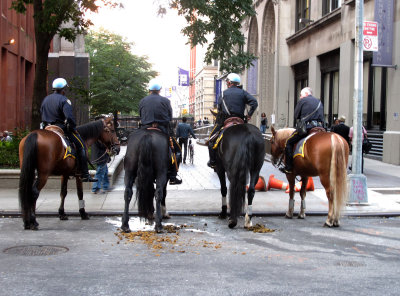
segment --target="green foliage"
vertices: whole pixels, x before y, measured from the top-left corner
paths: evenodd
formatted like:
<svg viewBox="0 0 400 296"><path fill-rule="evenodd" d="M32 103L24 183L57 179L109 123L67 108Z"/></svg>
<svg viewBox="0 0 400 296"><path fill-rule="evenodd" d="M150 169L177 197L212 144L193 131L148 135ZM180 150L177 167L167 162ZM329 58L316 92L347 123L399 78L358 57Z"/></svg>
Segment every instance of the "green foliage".
<svg viewBox="0 0 400 296"><path fill-rule="evenodd" d="M19 168L19 144L22 138L26 136L29 132L30 131L25 130L15 129L15 130L12 137L12 141L8 142L0 142L0 168Z"/></svg>
<svg viewBox="0 0 400 296"><path fill-rule="evenodd" d="M151 64L147 61L147 57L136 56L130 52L133 44L128 42L122 37L105 30L101 30L98 32L90 32L85 38L86 51L90 54L90 84L89 99L92 106L92 115L96 115L104 113L113 113L116 111L123 113L137 112L140 99L147 95L147 85L151 78L155 77L157 73L151 69Z"/></svg>
<svg viewBox="0 0 400 296"><path fill-rule="evenodd" d="M249 67L256 57L252 54L243 51L243 47L245 43L245 39L241 31L242 24L245 19L256 14L251 0L223 0L205 1L183 0L170 0L170 7L178 10L178 14L184 16L189 25L181 31L188 36L193 46L208 44L205 60L206 63L211 64L213 60L219 60L221 71L240 73L245 67ZM210 37L213 42L209 42Z"/></svg>
<svg viewBox="0 0 400 296"><path fill-rule="evenodd" d="M86 31L93 23L89 20L84 18L86 12L91 11L96 13L100 5L114 7L123 5L112 0L13 0L11 7L13 9L20 13L25 13L28 5L33 4L35 21L35 34L42 33L51 40L56 33L70 41L74 41L77 35ZM69 28L65 28L60 25L69 22L73 23L73 27Z"/></svg>

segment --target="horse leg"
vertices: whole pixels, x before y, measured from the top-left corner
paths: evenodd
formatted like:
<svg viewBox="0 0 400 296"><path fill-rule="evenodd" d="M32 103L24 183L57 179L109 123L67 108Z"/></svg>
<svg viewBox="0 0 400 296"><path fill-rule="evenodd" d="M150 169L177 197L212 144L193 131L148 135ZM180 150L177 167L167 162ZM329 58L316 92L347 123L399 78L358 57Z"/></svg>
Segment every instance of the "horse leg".
<svg viewBox="0 0 400 296"><path fill-rule="evenodd" d="M167 191L166 189L167 185L165 185L163 191L163 197L161 201L162 217L164 219L170 219L171 217L168 212L166 208L166 197Z"/></svg>
<svg viewBox="0 0 400 296"><path fill-rule="evenodd" d="M68 220L68 216L65 214L64 207L65 199L67 194L67 190L68 176L62 176L61 181L61 187L60 196L61 200L58 212L59 214L59 219L62 220Z"/></svg>
<svg viewBox="0 0 400 296"><path fill-rule="evenodd" d="M161 233L163 228L162 225L162 218L161 201L163 197L162 195L163 190L157 186L156 190L155 191L156 211L155 224L155 230L157 233Z"/></svg>
<svg viewBox="0 0 400 296"><path fill-rule="evenodd" d="M217 167L217 174L219 178L220 184L221 190L220 188L222 204L221 211L218 217L220 218L218 219L226 219L227 217L227 190L226 181L225 170Z"/></svg>
<svg viewBox="0 0 400 296"><path fill-rule="evenodd" d="M308 181L308 177L302 177L301 182L302 180L302 185L300 190L301 202L300 208L300 212L298 216L298 219L304 219L306 215L305 216L306 202L305 204L306 190Z"/></svg>
<svg viewBox="0 0 400 296"><path fill-rule="evenodd" d="M249 186L247 194L247 204L246 208L245 221L244 228L248 228L252 226L252 220L251 222L252 216L252 202L255 194L255 190L254 188L257 181L258 181L259 176L258 174L256 175L251 175L250 180Z"/></svg>
<svg viewBox="0 0 400 296"><path fill-rule="evenodd" d="M294 199L295 189L294 191L295 183L295 175L289 174L291 175L287 175L287 177L289 184L289 205L288 210L285 215L286 218L291 219L293 218L294 206Z"/></svg>
<svg viewBox="0 0 400 296"><path fill-rule="evenodd" d="M129 207L131 199L132 199L133 191L132 189L134 181L136 177L133 173L126 171L125 176L125 184L124 199L125 203L124 208L124 212L122 217L122 221L121 230L126 233L132 232L131 231L129 227Z"/></svg>
<svg viewBox="0 0 400 296"><path fill-rule="evenodd" d="M28 218L28 220L25 224L25 229L36 230L38 230L39 223L37 222L36 217L36 203L40 193L40 190L44 185L41 187L39 187L40 185L39 179L36 179L32 187L32 196L33 196L32 200L32 204L31 208L27 214Z"/></svg>
<svg viewBox="0 0 400 296"><path fill-rule="evenodd" d="M330 189L330 183L329 176L326 177L322 175L320 175L320 179L321 183L325 189L328 200L329 206L328 212L328 216L324 224L324 226L329 227L333 227L334 220L333 213L334 215L333 199L333 195Z"/></svg>
<svg viewBox="0 0 400 296"><path fill-rule="evenodd" d="M79 204L79 212L82 220L89 220L89 217L85 210L85 202L83 199L83 190L81 178L76 178L77 194L78 194Z"/></svg>

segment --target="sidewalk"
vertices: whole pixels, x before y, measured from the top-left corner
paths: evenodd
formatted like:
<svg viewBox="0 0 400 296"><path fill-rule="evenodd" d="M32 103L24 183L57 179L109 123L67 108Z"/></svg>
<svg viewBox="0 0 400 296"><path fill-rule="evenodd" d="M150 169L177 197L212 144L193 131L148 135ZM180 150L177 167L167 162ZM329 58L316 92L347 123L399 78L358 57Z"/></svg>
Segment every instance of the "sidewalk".
<svg viewBox="0 0 400 296"><path fill-rule="evenodd" d="M166 202L168 211L174 215L213 215L218 214L221 208L221 197L218 177L213 171L207 167L208 154L207 147L195 145L195 164L182 164L179 173L184 183L180 185L168 185ZM400 215L400 167L365 158L365 172L367 178L368 194L368 205L347 206L342 213L346 215L372 215L395 216ZM124 197L123 170L115 180L113 191L103 194L91 194L89 186L85 187L84 197L86 205L86 211L91 215L122 215L124 204ZM288 195L282 190L271 190L267 192L257 192L253 201L253 215L284 215L288 206ZM318 178L314 178L315 190L307 192L306 203L306 215L327 215L328 203L324 190ZM43 189L37 202L37 214L48 215L57 215L60 201L59 190L51 189ZM0 215L6 216L19 214L18 189L0 189ZM75 189L69 189L65 204L65 209L68 215L78 215L78 201ZM260 174L267 180L272 173L278 179L286 182L286 177L266 160ZM112 164L114 171L122 160L127 147L122 147L120 154ZM295 214L300 210L300 196L296 192L295 199ZM131 201L131 214L137 213L135 202Z"/></svg>

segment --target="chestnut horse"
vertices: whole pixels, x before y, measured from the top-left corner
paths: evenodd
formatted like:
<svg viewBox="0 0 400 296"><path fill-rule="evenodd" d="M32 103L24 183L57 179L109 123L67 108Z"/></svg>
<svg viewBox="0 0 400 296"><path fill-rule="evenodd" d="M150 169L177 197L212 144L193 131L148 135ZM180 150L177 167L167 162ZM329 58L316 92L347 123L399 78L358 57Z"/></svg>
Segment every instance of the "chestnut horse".
<svg viewBox="0 0 400 296"><path fill-rule="evenodd" d="M67 188L68 178L77 174L75 157L69 156L60 137L56 132L48 130L34 130L20 141L19 148L20 169L21 169L19 185L19 198L24 226L25 229L37 230L38 226L35 215L36 203L41 190L45 185L50 175L54 175L61 176L61 185L59 215L60 220L67 220L68 218L65 213L64 208L64 203L67 192ZM108 117L78 127L76 128L88 147L98 140L105 144L108 149L117 154L119 153L119 143L115 131L112 117ZM77 192L79 200L79 211L82 219L89 219L84 207L82 183L80 178L76 177Z"/></svg>
<svg viewBox="0 0 400 296"><path fill-rule="evenodd" d="M325 222L325 226L332 227L339 227L339 222L340 212L347 198L347 167L349 151L349 147L346 141L340 135L330 132L317 132L307 139L303 149L304 157L300 156L295 157L293 163L293 172L286 175L289 185L289 207L285 217L293 218L294 202L294 189L296 176L300 176L302 183L300 192L301 200L300 212L298 218L304 219L305 215L305 202L307 182L309 177L315 176L319 176L321 183L325 189L329 204L328 217ZM271 143L271 150L272 162L274 166L279 166L283 158L286 141L295 129L289 128L277 130L271 127L272 134Z"/></svg>

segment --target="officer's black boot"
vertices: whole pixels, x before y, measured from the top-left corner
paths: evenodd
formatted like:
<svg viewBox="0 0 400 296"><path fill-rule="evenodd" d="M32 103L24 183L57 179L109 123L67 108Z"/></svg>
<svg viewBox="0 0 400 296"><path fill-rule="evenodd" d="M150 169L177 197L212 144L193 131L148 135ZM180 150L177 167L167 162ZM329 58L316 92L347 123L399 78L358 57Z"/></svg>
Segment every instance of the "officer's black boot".
<svg viewBox="0 0 400 296"><path fill-rule="evenodd" d="M282 168L281 171L286 174L292 173L293 167L293 155L292 148L290 145L286 145L285 150L285 167Z"/></svg>
<svg viewBox="0 0 400 296"><path fill-rule="evenodd" d="M78 161L80 169L81 177L81 181L84 182L97 182L98 180L91 177L88 171L88 167L86 154L85 149L80 149L77 153Z"/></svg>
<svg viewBox="0 0 400 296"><path fill-rule="evenodd" d="M214 143L210 141L208 146L209 154L209 158L210 158L207 164L210 168L214 168L216 165L216 151L217 150L213 149Z"/></svg>
<svg viewBox="0 0 400 296"><path fill-rule="evenodd" d="M182 180L177 177L177 173L176 168L174 163L170 168L168 172L168 176L170 185L178 185L182 183Z"/></svg>

